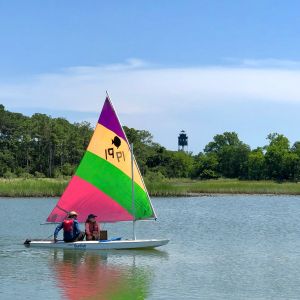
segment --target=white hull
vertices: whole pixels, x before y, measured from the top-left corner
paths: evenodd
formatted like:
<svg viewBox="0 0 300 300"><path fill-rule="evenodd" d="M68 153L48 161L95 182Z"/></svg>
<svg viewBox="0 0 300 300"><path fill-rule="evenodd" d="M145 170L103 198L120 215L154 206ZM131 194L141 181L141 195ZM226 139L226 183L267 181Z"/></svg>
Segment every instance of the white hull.
<svg viewBox="0 0 300 300"><path fill-rule="evenodd" d="M28 245L31 247L38 247L60 249L65 249L88 250L110 250L133 249L149 249L165 245L170 241L168 240L160 240L154 239L150 240L129 240L107 241L81 241L70 243L66 243L62 241L55 242L47 240L43 241L36 241L34 240L30 241Z"/></svg>

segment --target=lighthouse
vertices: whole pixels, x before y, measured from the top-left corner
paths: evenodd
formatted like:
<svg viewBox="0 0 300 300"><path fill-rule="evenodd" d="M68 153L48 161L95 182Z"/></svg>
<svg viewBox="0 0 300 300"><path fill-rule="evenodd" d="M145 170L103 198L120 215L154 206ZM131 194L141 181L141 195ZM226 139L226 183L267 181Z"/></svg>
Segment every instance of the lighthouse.
<svg viewBox="0 0 300 300"><path fill-rule="evenodd" d="M178 151L187 151L188 143L188 137L184 130L183 130L179 133L178 140Z"/></svg>

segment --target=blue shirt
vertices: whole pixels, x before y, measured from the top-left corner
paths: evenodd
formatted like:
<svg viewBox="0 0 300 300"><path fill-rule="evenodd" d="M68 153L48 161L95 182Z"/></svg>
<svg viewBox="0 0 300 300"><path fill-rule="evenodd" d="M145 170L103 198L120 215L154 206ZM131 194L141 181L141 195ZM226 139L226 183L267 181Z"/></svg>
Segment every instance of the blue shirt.
<svg viewBox="0 0 300 300"><path fill-rule="evenodd" d="M80 233L81 232L79 228L79 224L77 220L73 219L73 231L67 232L64 231L63 238L66 241L72 240L77 237ZM63 229L63 222L56 227L56 228L54 232L54 237L56 240L59 231L62 229Z"/></svg>

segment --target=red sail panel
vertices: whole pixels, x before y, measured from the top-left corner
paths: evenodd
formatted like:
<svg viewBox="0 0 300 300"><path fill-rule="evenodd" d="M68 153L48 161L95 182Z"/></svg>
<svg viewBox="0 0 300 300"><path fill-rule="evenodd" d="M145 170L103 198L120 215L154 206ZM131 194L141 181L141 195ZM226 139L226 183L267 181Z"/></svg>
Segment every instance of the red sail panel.
<svg viewBox="0 0 300 300"><path fill-rule="evenodd" d="M127 212L124 208L104 193L88 182L75 175L71 180L68 186L59 201L58 205L53 210L47 219L47 222L62 222L66 217L68 212L72 210L76 211L78 214L78 222L85 222L88 215L92 213L98 216L97 219L98 222L107 222L128 221L133 220L133 216Z"/></svg>

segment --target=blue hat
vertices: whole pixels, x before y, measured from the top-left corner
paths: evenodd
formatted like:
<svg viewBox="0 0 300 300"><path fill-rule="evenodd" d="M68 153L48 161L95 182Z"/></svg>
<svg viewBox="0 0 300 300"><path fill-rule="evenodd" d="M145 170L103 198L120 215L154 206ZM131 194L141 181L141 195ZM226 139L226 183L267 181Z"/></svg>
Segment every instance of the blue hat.
<svg viewBox="0 0 300 300"><path fill-rule="evenodd" d="M88 217L88 219L94 218L97 217L97 216L93 214L89 214Z"/></svg>

